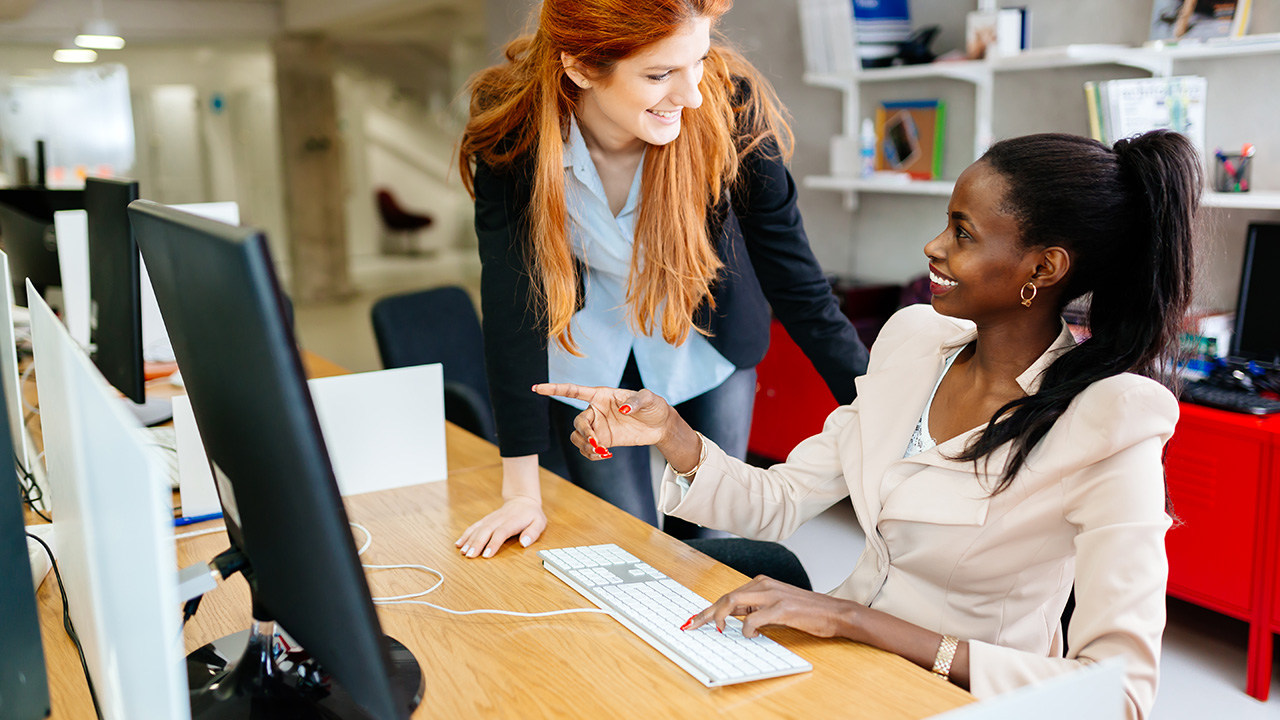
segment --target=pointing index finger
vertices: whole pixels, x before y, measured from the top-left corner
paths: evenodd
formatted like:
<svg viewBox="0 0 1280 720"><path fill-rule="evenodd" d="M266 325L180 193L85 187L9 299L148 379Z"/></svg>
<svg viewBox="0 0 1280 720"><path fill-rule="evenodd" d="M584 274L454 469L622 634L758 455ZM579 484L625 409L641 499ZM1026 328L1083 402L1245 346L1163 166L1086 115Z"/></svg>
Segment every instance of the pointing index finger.
<svg viewBox="0 0 1280 720"><path fill-rule="evenodd" d="M540 395L547 396L555 396L590 401L593 394L590 389L579 385L564 383L540 383L532 386L532 391Z"/></svg>

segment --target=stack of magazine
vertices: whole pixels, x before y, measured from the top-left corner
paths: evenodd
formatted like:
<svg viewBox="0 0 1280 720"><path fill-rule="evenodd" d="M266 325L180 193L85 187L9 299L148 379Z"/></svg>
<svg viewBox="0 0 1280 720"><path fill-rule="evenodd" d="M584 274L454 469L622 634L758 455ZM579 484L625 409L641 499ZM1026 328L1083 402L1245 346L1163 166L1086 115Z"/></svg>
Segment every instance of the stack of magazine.
<svg viewBox="0 0 1280 720"><path fill-rule="evenodd" d="M1155 129L1169 129L1186 135L1200 151L1204 151L1207 79L1199 76L1179 76L1127 79L1084 83L1091 136L1107 144Z"/></svg>

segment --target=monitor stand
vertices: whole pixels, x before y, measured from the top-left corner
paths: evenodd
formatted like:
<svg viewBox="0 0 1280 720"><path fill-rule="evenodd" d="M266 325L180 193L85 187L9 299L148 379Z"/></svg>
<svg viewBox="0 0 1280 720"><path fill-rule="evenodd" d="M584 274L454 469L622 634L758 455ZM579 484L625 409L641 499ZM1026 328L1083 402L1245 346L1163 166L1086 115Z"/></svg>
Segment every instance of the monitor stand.
<svg viewBox="0 0 1280 720"><path fill-rule="evenodd" d="M135 403L128 398L124 399L126 406L134 415L143 427L149 427L161 424L173 418L172 401L168 398L159 398L147 397L144 403Z"/></svg>
<svg viewBox="0 0 1280 720"><path fill-rule="evenodd" d="M216 640L187 655L192 720L241 720L245 718L274 718L330 720L367 720L368 714L347 692L310 661L291 666L289 661L272 658L275 622L255 620L251 628ZM407 699L405 718L421 703L424 687L422 670L410 650L393 638L387 637L391 657L392 689L396 697Z"/></svg>

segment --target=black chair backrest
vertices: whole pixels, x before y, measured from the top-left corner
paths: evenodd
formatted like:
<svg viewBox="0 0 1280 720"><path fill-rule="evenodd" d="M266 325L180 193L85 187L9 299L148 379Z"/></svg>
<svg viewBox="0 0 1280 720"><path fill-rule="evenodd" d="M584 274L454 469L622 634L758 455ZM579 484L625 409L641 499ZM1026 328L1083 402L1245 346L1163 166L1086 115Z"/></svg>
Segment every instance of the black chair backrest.
<svg viewBox="0 0 1280 720"><path fill-rule="evenodd" d="M478 434L493 440L492 422L487 379L485 374L483 336L479 320L469 295L461 287L451 286L383 298L375 303L370 314L382 363L387 369L441 362L446 386L463 386L473 405L477 403L480 427L469 427L457 415L448 412L449 398L446 398L447 418Z"/></svg>

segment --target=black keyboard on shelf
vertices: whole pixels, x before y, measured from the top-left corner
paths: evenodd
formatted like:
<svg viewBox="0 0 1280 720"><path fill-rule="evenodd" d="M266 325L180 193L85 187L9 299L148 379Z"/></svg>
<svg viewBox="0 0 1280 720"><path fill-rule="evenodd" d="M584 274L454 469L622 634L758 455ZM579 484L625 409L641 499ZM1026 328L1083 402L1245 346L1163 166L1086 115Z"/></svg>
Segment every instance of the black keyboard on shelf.
<svg viewBox="0 0 1280 720"><path fill-rule="evenodd" d="M1270 399L1246 390L1226 388L1202 382L1188 382L1183 385L1181 397L1183 401L1234 412L1255 415L1267 415L1280 413L1280 400Z"/></svg>

